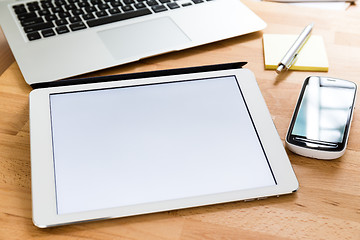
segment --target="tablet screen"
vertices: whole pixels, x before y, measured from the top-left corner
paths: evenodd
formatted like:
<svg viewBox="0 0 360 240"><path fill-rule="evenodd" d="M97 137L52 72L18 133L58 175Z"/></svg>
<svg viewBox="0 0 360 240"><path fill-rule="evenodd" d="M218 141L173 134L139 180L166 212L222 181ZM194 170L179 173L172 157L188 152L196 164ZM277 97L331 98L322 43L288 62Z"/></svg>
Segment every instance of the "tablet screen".
<svg viewBox="0 0 360 240"><path fill-rule="evenodd" d="M51 119L57 208L57 214L63 214L179 199L270 186L277 184L253 123L235 76L228 76L186 81L73 92L50 94Z"/></svg>

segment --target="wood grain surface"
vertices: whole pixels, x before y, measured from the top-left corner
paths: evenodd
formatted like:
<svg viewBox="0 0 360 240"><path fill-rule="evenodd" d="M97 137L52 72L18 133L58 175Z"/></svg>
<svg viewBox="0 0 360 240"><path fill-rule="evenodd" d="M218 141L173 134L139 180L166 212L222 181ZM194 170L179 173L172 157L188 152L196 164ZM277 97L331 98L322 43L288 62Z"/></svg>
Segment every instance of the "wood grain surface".
<svg viewBox="0 0 360 240"><path fill-rule="evenodd" d="M360 239L360 130L359 101L357 101L347 151L343 157L330 161L316 160L296 155L287 151L300 185L299 191L293 194L259 201L230 203L102 221L92 222L47 229L39 229L32 224L29 124L28 95L32 88L26 84L3 36L0 31L0 74L5 69L0 78L0 239L172 239L336 239ZM133 63L85 75L89 76L124 73L241 61L248 61L246 67L254 72L279 134L283 141L303 81L307 76L314 75L328 76L350 80L360 85L360 10L358 6L352 6L345 11L322 10L290 6L286 4L247 1L243 2L268 23L267 28L262 31L186 50L146 59ZM271 33L298 34L310 21L315 23L313 34L323 35L329 60L329 69L328 73L312 72L291 72L278 76L274 71L264 70L262 33Z"/></svg>
<svg viewBox="0 0 360 240"><path fill-rule="evenodd" d="M10 65L10 64L14 62L14 58L12 54L9 46L2 31L1 26L0 28L0 76Z"/></svg>

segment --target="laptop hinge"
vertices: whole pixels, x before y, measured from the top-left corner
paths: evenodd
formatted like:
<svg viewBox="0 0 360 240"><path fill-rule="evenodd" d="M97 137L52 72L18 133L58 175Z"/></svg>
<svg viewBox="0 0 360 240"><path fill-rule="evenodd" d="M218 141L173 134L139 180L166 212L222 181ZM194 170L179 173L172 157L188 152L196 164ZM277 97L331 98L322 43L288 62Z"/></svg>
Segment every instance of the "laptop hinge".
<svg viewBox="0 0 360 240"><path fill-rule="evenodd" d="M65 79L49 82L31 84L32 89L63 86L84 84L104 82L134 79L145 78L162 76L173 75L186 74L200 72L218 71L221 70L237 69L242 68L248 62L234 62L232 63L227 63L221 64L200 66L183 68L172 69L160 70L144 72L124 74L104 76L87 78L69 79Z"/></svg>

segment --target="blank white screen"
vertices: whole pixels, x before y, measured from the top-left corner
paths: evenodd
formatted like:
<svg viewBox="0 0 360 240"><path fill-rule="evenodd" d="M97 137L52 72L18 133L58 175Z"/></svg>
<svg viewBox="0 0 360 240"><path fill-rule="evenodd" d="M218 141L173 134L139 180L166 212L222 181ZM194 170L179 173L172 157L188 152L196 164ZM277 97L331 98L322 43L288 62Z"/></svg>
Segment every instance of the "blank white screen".
<svg viewBox="0 0 360 240"><path fill-rule="evenodd" d="M229 77L206 79L171 83L57 94L50 94L51 115L54 155L57 206L58 214L63 214L183 198L268 186L276 184L248 112L235 77Z"/></svg>

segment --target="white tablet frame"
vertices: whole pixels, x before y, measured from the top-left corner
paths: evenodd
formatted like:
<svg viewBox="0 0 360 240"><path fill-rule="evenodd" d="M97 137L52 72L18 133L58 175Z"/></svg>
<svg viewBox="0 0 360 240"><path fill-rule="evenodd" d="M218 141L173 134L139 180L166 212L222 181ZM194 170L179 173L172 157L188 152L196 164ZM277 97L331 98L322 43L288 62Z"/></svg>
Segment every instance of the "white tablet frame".
<svg viewBox="0 0 360 240"><path fill-rule="evenodd" d="M291 193L297 190L299 185L280 138L274 125L253 73L247 69L232 69L217 71L165 76L131 80L86 84L38 89L33 90L30 94L30 125L32 192L33 214L33 221L36 226L42 228L92 220L106 219L143 214L199 206L235 201L261 198ZM77 213L58 215L56 209L55 181L53 160L49 94L97 89L102 89L138 85L183 81L197 79L220 77L235 76L242 91L246 103L277 183L277 185L266 187L215 194L211 195L172 200L160 202L135 205L131 206L97 210Z"/></svg>

